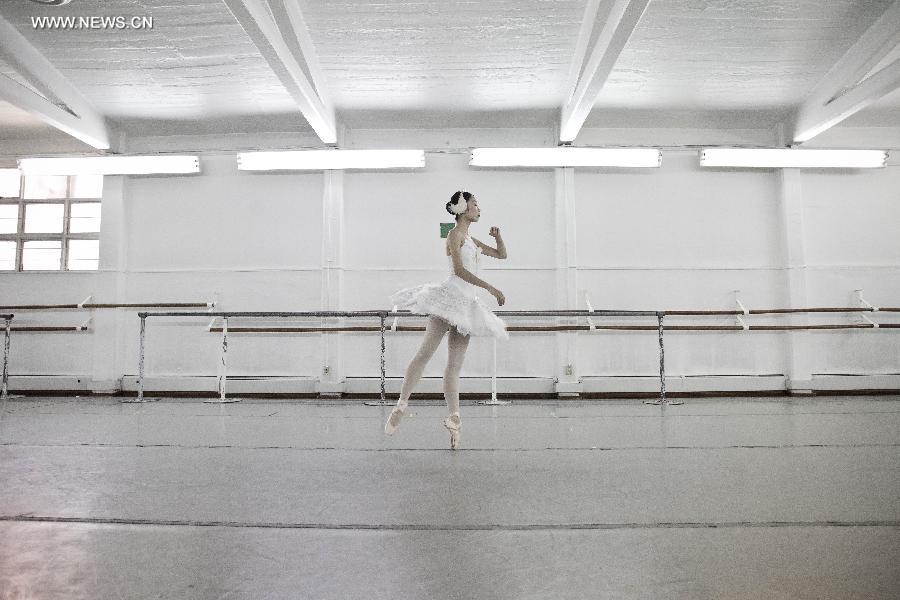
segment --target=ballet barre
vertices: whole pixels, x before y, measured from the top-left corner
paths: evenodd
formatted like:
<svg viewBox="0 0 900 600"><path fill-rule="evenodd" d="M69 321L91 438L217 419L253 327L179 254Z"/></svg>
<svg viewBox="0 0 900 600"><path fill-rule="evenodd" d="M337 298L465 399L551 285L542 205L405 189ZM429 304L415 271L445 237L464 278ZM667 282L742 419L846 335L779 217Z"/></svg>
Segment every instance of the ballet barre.
<svg viewBox="0 0 900 600"><path fill-rule="evenodd" d="M188 312L178 311L156 312L140 312L140 336L137 399L122 402L144 402L144 376L146 333L146 319L152 317L213 317L207 331L222 333L222 349L217 382L218 399L206 402L236 402L240 400L226 398L228 333L252 332L327 333L380 331L381 343L381 378L380 395L381 403L385 403L385 338L387 318L424 318L428 315L407 311L385 310L365 311L274 311ZM596 325L591 321L589 325L561 325L549 326L527 325L508 325L507 330L529 332L593 331L658 331L660 365L660 397L648 404L684 404L677 400L667 401L665 386L664 331L776 331L866 329L899 329L900 324L869 323L809 325L666 325L663 320L668 316L698 316L777 315L804 313L900 312L894 308L820 308L701 311L570 310L524 311L494 311L499 317L627 317L656 317L656 325ZM381 326L277 327L228 327L228 318L378 318ZM494 371L492 377L492 403L501 404L496 398L496 340L494 340ZM391 329L397 331L423 331L424 327L395 325ZM223 318L223 327L213 327L216 318Z"/></svg>
<svg viewBox="0 0 900 600"><path fill-rule="evenodd" d="M386 370L385 365L385 341L386 321L388 317L401 318L420 318L428 315L402 311L377 311L346 311L236 312L213 312L201 313L176 311L160 312L139 312L140 328L138 377L138 394L136 399L123 399L122 402L146 402L144 395L144 376L145 360L146 320L151 317L219 317L223 318L222 335L222 351L217 380L218 399L204 402L227 403L239 400L226 398L227 369L228 325L228 318L380 318L381 349L380 364L380 402L385 403ZM549 311L503 311L496 314L507 316L564 316L568 317L589 316L630 317L655 317L658 322L657 326L660 351L660 400L651 403L666 404L665 387L663 331L664 312L655 311L601 310L597 311L573 310L551 310ZM492 398L497 404L496 397L496 367L492 379ZM494 345L494 362L496 366L496 339ZM671 404L682 404L683 402L675 400Z"/></svg>
<svg viewBox="0 0 900 600"><path fill-rule="evenodd" d="M215 302L193 303L93 303L89 301L94 297L90 295L81 302L68 304L28 304L0 305L0 310L35 311L80 310L147 308L201 308L210 309L215 307ZM5 331L2 388L2 399L8 399L8 364L11 332L27 333L85 332L90 330L91 317L79 325L32 325L10 326L14 314L0 314L0 318L5 319Z"/></svg>
<svg viewBox="0 0 900 600"><path fill-rule="evenodd" d="M85 310L137 308L204 308L209 309L215 307L215 302L197 303L91 303L92 295L79 303L67 304L34 304L0 305L0 310L34 311ZM59 326L26 325L13 327L10 331L17 332L84 332L90 329L90 319L79 325Z"/></svg>

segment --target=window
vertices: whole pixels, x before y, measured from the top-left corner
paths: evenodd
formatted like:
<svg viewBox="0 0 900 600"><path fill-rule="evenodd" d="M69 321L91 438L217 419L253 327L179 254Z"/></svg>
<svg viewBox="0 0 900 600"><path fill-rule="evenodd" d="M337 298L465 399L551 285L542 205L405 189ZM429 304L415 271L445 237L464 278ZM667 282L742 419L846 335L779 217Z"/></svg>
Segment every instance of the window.
<svg viewBox="0 0 900 600"><path fill-rule="evenodd" d="M101 175L47 176L21 176L16 169L0 169L0 271L56 271L97 270L99 261L99 236L101 221L101 199L103 179Z"/></svg>
<svg viewBox="0 0 900 600"><path fill-rule="evenodd" d="M16 243L9 241L0 241L0 270L15 270L16 262Z"/></svg>

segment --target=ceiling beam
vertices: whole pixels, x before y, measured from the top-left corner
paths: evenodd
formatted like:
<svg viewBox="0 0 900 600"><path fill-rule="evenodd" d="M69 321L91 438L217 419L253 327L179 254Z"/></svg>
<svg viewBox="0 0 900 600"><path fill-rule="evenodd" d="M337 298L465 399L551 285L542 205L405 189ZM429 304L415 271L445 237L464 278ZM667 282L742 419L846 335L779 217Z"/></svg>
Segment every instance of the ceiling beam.
<svg viewBox="0 0 900 600"><path fill-rule="evenodd" d="M104 119L84 96L10 23L0 16L0 56L26 81L38 92L4 75L0 76L0 98L19 108L28 112L54 127L100 150L110 149L110 136Z"/></svg>
<svg viewBox="0 0 900 600"><path fill-rule="evenodd" d="M887 94L900 87L900 60L896 60L876 73L861 81L871 70L900 44L900 0L896 0L833 66L800 106L794 128L793 142L800 143L807 141L823 132Z"/></svg>
<svg viewBox="0 0 900 600"><path fill-rule="evenodd" d="M574 94L587 57L588 45L592 36L598 13L601 0L588 0L585 9L574 53L567 80L567 92L565 98L565 103L569 102Z"/></svg>
<svg viewBox="0 0 900 600"><path fill-rule="evenodd" d="M333 145L337 140L334 111L330 104L322 99L317 92L315 82L310 80L302 65L306 65L311 76L315 76L317 67L309 68L310 62L317 63L307 57L315 55L304 52L296 30L290 17L291 11L300 16L299 23L303 23L299 8L292 0L280 1L272 0L268 3L264 0L223 0L298 106L305 119L324 143ZM276 23L285 13L289 16L288 23ZM300 55L294 54L300 48ZM307 48L312 49L311 41Z"/></svg>
<svg viewBox="0 0 900 600"><path fill-rule="evenodd" d="M574 91L562 109L560 133L560 142L572 142L578 134L602 89L620 54L639 22L651 0L615 0L590 52L590 56L579 78ZM583 26L580 37L589 40L591 36L591 31L584 35L587 28ZM591 12L587 10L586 17Z"/></svg>
<svg viewBox="0 0 900 600"><path fill-rule="evenodd" d="M99 150L109 150L110 146L108 134L103 126L94 126L88 123L83 119L59 107L23 85L5 75L0 74L0 98L18 108L28 112L55 128Z"/></svg>
<svg viewBox="0 0 900 600"><path fill-rule="evenodd" d="M317 54L304 17L300 9L298 0L267 0L269 7L287 45L300 66L306 66L305 72L327 112L334 112L327 94L326 79L320 65Z"/></svg>

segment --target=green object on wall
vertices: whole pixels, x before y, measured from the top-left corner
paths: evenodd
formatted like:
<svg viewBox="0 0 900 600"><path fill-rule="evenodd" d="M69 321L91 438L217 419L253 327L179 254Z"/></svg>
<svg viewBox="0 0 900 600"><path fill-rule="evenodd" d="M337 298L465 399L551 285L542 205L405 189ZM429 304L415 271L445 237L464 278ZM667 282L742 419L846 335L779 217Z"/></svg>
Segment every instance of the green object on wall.
<svg viewBox="0 0 900 600"><path fill-rule="evenodd" d="M457 225L454 223L441 223L440 228L441 238L447 238L449 232Z"/></svg>

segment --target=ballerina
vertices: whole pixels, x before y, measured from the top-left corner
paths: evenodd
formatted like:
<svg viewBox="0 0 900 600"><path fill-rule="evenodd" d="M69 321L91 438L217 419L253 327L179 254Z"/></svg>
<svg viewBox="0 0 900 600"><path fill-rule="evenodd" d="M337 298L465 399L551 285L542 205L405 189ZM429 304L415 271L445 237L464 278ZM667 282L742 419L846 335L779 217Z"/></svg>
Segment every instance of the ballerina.
<svg viewBox="0 0 900 600"><path fill-rule="evenodd" d="M445 206L446 210L455 216L456 225L448 234L445 246L451 275L442 283L429 283L400 290L391 296L392 305L428 315L425 336L417 353L407 368L397 405L393 408L385 425L385 433L391 435L398 429L402 415L407 415L408 399L443 337L448 332L448 361L444 374L444 394L450 414L443 420L443 424L450 432L451 449L458 448L460 437L459 390L459 377L470 336L490 336L501 339L508 339L506 324L491 311L477 295L477 288L483 288L495 297L499 306L505 305L505 297L500 290L478 277L479 253L500 259L507 259L506 249L498 227L491 227L489 235L495 238L496 249L468 235L469 225L480 220L480 211L476 197L469 192L457 191Z"/></svg>

